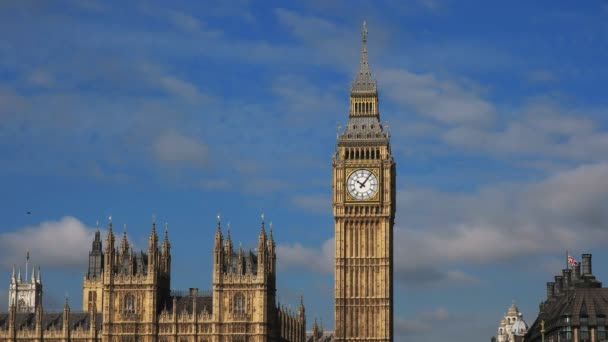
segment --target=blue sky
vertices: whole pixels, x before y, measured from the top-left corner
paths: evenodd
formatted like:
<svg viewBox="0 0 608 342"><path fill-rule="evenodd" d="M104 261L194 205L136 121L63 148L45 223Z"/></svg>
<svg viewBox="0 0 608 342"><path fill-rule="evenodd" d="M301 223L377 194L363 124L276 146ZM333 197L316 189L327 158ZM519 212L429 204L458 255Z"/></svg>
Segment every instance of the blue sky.
<svg viewBox="0 0 608 342"><path fill-rule="evenodd" d="M145 247L153 214L160 224L168 222L173 251L173 288L211 288L211 248L217 212L231 225L232 236L246 247L254 247L262 213L272 222L279 247L279 300L295 309L300 291L304 291L309 323L317 316L330 330L333 325L333 220L331 210L331 156L335 146L336 125L346 123L349 88L359 62L361 21L368 20L370 66L379 86L381 119L389 124L398 173L397 215L395 229L395 327L399 340L488 340L513 299L531 324L548 281L564 266L565 253L593 253L594 271L601 281L608 279L602 264L607 263L608 185L608 104L603 85L608 78L608 1L576 3L549 1L499 3L482 1L311 1L307 2L193 1L159 2L67 1L3 1L0 5L0 217L0 271L7 275L0 288L0 308L5 307L11 264L23 264L26 249L30 248L33 262L43 267L46 309L59 309L66 291L73 306L80 307L82 277L97 219L105 230L109 214L119 232L123 224L136 247Z"/></svg>

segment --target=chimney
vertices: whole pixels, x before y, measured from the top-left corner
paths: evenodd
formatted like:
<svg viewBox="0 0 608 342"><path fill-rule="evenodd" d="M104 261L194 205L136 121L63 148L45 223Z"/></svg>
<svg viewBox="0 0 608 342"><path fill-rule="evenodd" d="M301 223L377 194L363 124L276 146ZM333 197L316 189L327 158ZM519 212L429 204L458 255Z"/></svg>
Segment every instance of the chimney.
<svg viewBox="0 0 608 342"><path fill-rule="evenodd" d="M582 255L583 277L592 275L592 270L591 259L592 255L590 254L584 254Z"/></svg>
<svg viewBox="0 0 608 342"><path fill-rule="evenodd" d="M581 278L581 268L580 263L578 263L573 267L574 273L573 271L572 276L573 282L578 282Z"/></svg>
<svg viewBox="0 0 608 342"><path fill-rule="evenodd" d="M563 277L563 276L558 275L554 277L555 279L555 295L558 295L562 293Z"/></svg>
<svg viewBox="0 0 608 342"><path fill-rule="evenodd" d="M546 283L547 289L547 300L548 300L552 299L555 295L555 283L553 282L548 282Z"/></svg>
<svg viewBox="0 0 608 342"><path fill-rule="evenodd" d="M564 291L569 289L572 283L571 278L572 280L572 270L568 269L563 269L562 271L563 277L563 281L562 290L564 290Z"/></svg>

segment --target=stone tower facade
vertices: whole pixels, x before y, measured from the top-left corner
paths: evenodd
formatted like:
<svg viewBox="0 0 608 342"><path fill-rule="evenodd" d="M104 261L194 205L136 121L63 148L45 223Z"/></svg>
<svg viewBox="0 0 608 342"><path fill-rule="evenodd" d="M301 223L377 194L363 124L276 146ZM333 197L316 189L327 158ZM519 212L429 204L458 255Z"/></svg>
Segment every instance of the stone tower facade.
<svg viewBox="0 0 608 342"><path fill-rule="evenodd" d="M29 279L28 271L29 263L29 251L27 254L26 261L25 280L22 279L21 268L16 275L14 266L12 272L9 289L9 307L14 304L16 312L21 313L34 313L37 306L41 303L42 289L42 284L40 271L39 267L36 275L35 269L32 269L31 275L31 279Z"/></svg>
<svg viewBox="0 0 608 342"><path fill-rule="evenodd" d="M368 62L366 42L367 30L364 21L362 33L362 46L359 71L351 87L349 117L345 130L338 135L337 146L333 159L333 207L335 224L335 341L371 340L378 341L393 341L393 229L395 210L395 164L390 148L389 135L381 123L379 115L377 84L372 77Z"/></svg>
<svg viewBox="0 0 608 342"><path fill-rule="evenodd" d="M212 254L213 264L213 282L211 291L199 292L196 287L185 291L170 290L171 250L167 227L161 243L157 235L156 224L152 224L147 251L134 252L127 238L126 228L117 244L111 220L104 246L98 229L95 235L89 255L89 265L83 281L83 312L72 312L66 300L63 313L45 313L39 296L33 311L18 311L18 301L9 301L9 313L0 313L0 342L30 341L67 342L260 342L305 342L306 324L304 303L301 297L297 311L293 312L276 304L276 246L272 233L272 224L268 235L262 218L256 251L233 248L229 230L224 238L218 216L218 221ZM20 278L13 273L11 284L20 284Z"/></svg>

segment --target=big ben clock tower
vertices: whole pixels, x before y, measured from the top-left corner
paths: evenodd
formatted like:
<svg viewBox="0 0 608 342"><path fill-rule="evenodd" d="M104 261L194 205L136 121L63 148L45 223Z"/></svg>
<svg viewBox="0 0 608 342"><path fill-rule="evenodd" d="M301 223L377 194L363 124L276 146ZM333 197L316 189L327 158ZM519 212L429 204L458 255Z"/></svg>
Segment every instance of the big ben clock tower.
<svg viewBox="0 0 608 342"><path fill-rule="evenodd" d="M345 130L339 133L336 152L333 158L333 206L335 221L335 341L393 341L393 229L395 210L395 164L390 148L389 135L382 126L379 115L377 83L372 78L367 55L367 29L364 21L362 32L362 46L359 72L351 86L349 116Z"/></svg>

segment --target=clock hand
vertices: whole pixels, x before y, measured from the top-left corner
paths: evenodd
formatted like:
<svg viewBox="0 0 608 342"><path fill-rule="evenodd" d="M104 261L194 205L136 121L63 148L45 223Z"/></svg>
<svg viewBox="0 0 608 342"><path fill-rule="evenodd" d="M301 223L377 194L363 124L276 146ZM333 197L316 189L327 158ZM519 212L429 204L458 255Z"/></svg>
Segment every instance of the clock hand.
<svg viewBox="0 0 608 342"><path fill-rule="evenodd" d="M370 172L368 176L363 182L364 183L357 182L360 184L360 188L363 188L363 185L364 187L367 181L371 177L372 173Z"/></svg>

